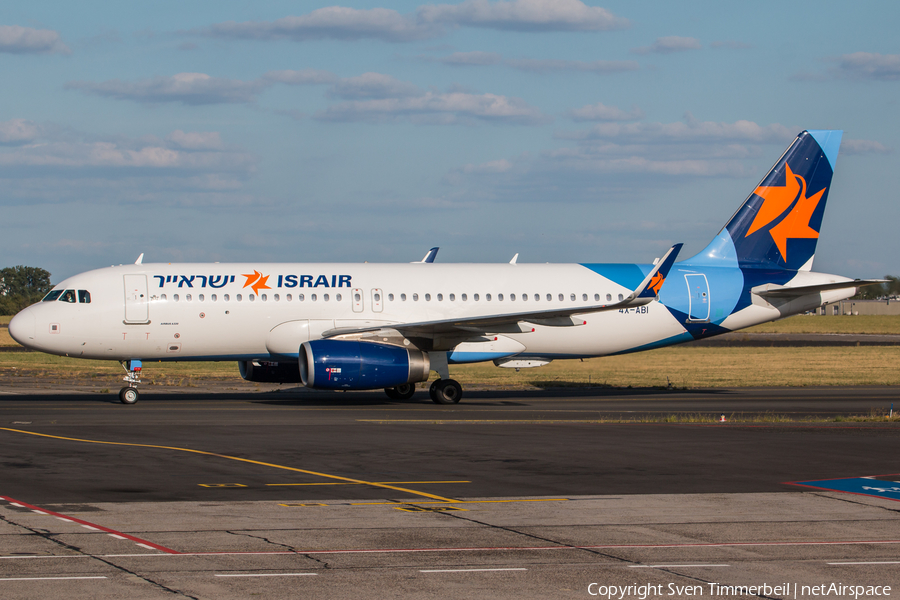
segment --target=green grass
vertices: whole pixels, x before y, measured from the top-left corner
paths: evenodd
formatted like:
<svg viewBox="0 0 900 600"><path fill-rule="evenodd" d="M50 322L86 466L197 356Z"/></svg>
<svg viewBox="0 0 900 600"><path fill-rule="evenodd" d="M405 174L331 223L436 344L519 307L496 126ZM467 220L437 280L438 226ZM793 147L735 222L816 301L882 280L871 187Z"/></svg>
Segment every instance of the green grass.
<svg viewBox="0 0 900 600"><path fill-rule="evenodd" d="M8 324L12 317L11 315L0 315L0 324Z"/></svg>
<svg viewBox="0 0 900 600"><path fill-rule="evenodd" d="M451 375L468 388L531 389L566 387L652 387L701 388L714 387L900 385L900 347L712 348L678 346L641 353L584 360L556 361L545 367L520 370L497 368L492 363L451 366ZM112 361L94 361L52 356L36 353L0 353L0 378L31 376L70 380L79 379L95 382L101 387L114 387L123 374L122 366ZM239 376L236 362L198 362L158 363L145 361L142 378L150 384L183 385L189 386L212 380L237 380Z"/></svg>
<svg viewBox="0 0 900 600"><path fill-rule="evenodd" d="M782 333L813 334L817 333L852 334L900 334L900 315L896 316L838 316L798 315L784 319L751 327L740 331L751 333Z"/></svg>

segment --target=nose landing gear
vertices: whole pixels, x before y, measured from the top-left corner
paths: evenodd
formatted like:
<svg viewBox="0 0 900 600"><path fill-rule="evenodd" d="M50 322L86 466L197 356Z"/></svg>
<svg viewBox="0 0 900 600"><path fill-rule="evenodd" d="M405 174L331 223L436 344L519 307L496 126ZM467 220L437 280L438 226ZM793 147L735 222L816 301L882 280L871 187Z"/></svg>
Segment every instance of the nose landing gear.
<svg viewBox="0 0 900 600"><path fill-rule="evenodd" d="M120 361L120 363L126 371L126 375L123 379L128 385L120 390L119 394L119 398L122 403L128 405L133 405L139 400L139 392L135 386L141 382L140 377L143 363L139 360L130 360L128 361Z"/></svg>

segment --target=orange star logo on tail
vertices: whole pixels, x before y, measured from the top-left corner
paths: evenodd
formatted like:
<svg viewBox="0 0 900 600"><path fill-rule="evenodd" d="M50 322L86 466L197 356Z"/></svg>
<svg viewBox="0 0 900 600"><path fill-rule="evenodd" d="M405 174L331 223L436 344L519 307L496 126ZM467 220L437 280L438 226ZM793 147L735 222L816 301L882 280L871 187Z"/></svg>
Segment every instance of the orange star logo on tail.
<svg viewBox="0 0 900 600"><path fill-rule="evenodd" d="M243 288L250 287L259 296L259 289L271 289L267 284L268 276L264 276L258 271L254 270L253 274L241 274L246 278L247 278Z"/></svg>
<svg viewBox="0 0 900 600"><path fill-rule="evenodd" d="M658 296L665 279L661 273L657 272L653 277L650 282L648 287Z"/></svg>
<svg viewBox="0 0 900 600"><path fill-rule="evenodd" d="M788 238L799 239L817 239L820 234L809 226L809 222L826 188L809 197L806 196L807 184L804 178L793 173L789 165L785 163L786 177L785 186L758 186L754 193L763 198L764 202L747 232L746 237L772 222L794 204L794 208L776 225L769 230L770 235L781 253L782 258L786 261L786 243Z"/></svg>

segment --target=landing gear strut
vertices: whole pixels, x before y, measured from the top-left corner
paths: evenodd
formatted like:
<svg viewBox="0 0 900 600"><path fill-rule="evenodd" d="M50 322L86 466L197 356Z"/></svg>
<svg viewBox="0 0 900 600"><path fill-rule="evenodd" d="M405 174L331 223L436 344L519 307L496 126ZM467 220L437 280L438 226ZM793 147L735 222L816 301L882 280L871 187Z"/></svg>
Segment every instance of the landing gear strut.
<svg viewBox="0 0 900 600"><path fill-rule="evenodd" d="M135 404L139 398L139 392L135 386L141 382L140 377L142 368L142 364L140 360L130 360L128 361L120 361L120 363L126 371L126 375L123 379L128 385L120 390L119 394L119 398L122 403L128 405Z"/></svg>
<svg viewBox="0 0 900 600"><path fill-rule="evenodd" d="M438 379L433 382L429 390L432 401L437 404L458 404L462 397L462 389L460 385L457 381L450 379Z"/></svg>
<svg viewBox="0 0 900 600"><path fill-rule="evenodd" d="M385 392L388 397L395 400L407 400L413 397L415 393L415 384L410 383L406 383L389 388L385 388Z"/></svg>

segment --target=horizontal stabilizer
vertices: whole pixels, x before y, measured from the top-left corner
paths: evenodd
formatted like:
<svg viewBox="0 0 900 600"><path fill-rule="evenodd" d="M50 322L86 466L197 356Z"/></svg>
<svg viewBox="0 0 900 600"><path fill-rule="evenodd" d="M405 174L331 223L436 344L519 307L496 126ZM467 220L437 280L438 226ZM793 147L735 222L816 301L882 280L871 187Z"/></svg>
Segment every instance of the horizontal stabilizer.
<svg viewBox="0 0 900 600"><path fill-rule="evenodd" d="M804 296L821 292L844 289L858 288L870 285L885 283L887 280L864 280L860 279L850 280L803 286L784 286L771 283L755 287L751 289L752 294L763 297L790 298Z"/></svg>

